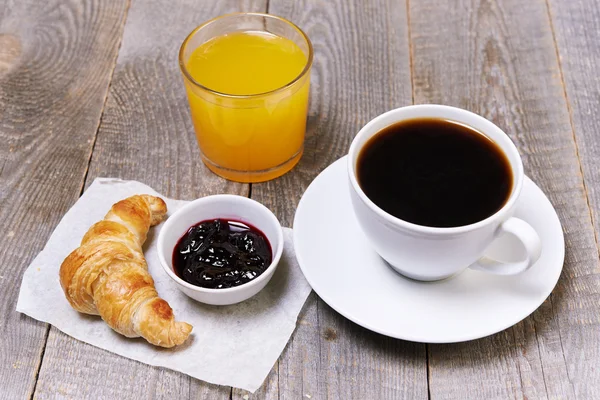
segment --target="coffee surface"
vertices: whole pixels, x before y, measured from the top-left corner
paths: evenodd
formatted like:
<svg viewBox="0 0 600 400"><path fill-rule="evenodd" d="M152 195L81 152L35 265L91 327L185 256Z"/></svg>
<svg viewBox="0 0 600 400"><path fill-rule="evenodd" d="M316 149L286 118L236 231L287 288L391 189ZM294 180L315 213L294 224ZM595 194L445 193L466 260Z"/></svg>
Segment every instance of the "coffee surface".
<svg viewBox="0 0 600 400"><path fill-rule="evenodd" d="M399 122L384 129L371 138L360 151L357 162L358 183L369 199L386 212L405 221L420 225L434 227L455 227L467 225L480 221L492 215L504 205L509 197L513 186L513 177L509 162L503 151L485 135L471 128L449 120L430 118L420 118Z"/></svg>

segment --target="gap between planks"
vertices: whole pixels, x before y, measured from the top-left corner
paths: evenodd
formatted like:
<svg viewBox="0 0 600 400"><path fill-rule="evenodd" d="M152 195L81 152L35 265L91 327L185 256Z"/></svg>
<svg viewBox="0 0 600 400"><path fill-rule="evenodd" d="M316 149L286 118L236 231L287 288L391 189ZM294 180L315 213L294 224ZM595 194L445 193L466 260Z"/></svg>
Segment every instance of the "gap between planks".
<svg viewBox="0 0 600 400"><path fill-rule="evenodd" d="M122 43L124 32L124 28L132 0L126 0L126 6L123 15L120 28L121 30L121 34L117 46L117 50L111 68L109 82L106 88L101 112L96 127L90 152L88 157L88 161L84 175L80 186L79 197L83 194L86 180L87 178L99 131L104 114L104 110L106 105L110 88L112 84L113 77ZM43 363L47 344L51 327L51 324L46 324L46 328L44 336L43 345L38 365L35 374L35 381L29 399L33 400L36 392L39 376Z"/></svg>
<svg viewBox="0 0 600 400"><path fill-rule="evenodd" d="M596 227L596 222L592 210L592 206L588 189L580 156L579 146L575 130L572 106L568 97L563 68L558 45L555 28L552 16L551 6L549 0L545 0L546 7L548 15L549 24L555 49L557 62L561 81L563 89L563 94L567 108L572 137L574 142L578 165L586 201L587 203L590 220L593 229L596 247L600 259L600 242L598 236L598 231Z"/></svg>
<svg viewBox="0 0 600 400"><path fill-rule="evenodd" d="M30 400L33 400L37 387L38 380L45 353L47 343L51 326L50 324L46 324L44 337L43 342L43 346L40 355L39 361L36 370L35 375L35 379L33 387L31 393L29 397Z"/></svg>
<svg viewBox="0 0 600 400"><path fill-rule="evenodd" d="M575 129L572 106L568 97L562 62L558 45L555 28L552 16L551 6L549 0L545 0L546 7L550 29L554 46L564 97L569 119L569 123L574 144L584 194L588 210L589 217L593 230L597 253L600 259L600 243L598 237L598 233L592 210L591 200L588 189L581 160L579 146ZM561 330L559 325L558 332L563 360L566 366L568 365L565 354ZM568 367L566 373L570 385L573 389L573 382L569 373ZM553 312L554 306L552 296L548 296ZM546 383L545 374L544 377L544 384L546 387L546 393L548 393ZM561 322L557 321L558 325Z"/></svg>
<svg viewBox="0 0 600 400"><path fill-rule="evenodd" d="M87 164L83 179L81 184L79 196L83 194L85 187L85 183L87 179L98 136L101 124L104 117L104 111L106 106L116 67L119 53L121 49L124 33L124 29L132 0L126 0L126 5L123 16L121 28L121 35L117 47L117 51L111 67L109 83L105 92L101 113L97 125Z"/></svg>
<svg viewBox="0 0 600 400"><path fill-rule="evenodd" d="M408 43L409 67L410 71L411 93L411 101L414 106L415 102L415 92L414 75L413 48L411 30L410 5L410 0L406 0L405 4L406 4L407 33Z"/></svg>

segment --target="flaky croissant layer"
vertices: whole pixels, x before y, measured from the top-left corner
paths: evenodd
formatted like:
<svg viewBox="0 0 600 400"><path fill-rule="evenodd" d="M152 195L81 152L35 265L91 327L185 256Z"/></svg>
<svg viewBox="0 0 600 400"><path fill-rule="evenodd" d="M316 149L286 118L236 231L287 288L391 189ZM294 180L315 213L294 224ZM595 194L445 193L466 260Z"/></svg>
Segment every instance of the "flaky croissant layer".
<svg viewBox="0 0 600 400"><path fill-rule="evenodd" d="M148 195L136 195L115 203L103 220L93 225L84 236L80 246L71 253L63 262L60 269L60 282L67 299L74 309L83 313L101 316L112 329L127 337L143 337L152 344L164 347L171 347L183 343L191 332L192 326L184 322L176 322L171 308L167 302L159 297L155 289L153 280L147 269L147 265L142 250L149 227L161 222L167 211L166 205L162 199Z"/></svg>

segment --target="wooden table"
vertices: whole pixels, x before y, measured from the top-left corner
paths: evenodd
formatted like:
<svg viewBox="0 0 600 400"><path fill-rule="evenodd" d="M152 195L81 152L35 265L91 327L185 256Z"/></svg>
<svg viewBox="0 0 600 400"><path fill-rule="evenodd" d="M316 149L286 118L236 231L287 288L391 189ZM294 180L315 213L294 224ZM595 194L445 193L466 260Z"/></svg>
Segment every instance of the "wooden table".
<svg viewBox="0 0 600 400"><path fill-rule="evenodd" d="M600 279L598 215L600 208L600 77L600 4L592 0L151 0L0 0L0 398L80 398L135 399L139 398L412 399L600 398ZM431 345L397 340L378 335L347 321L312 293L300 316L297 330L265 382L255 394L201 382L181 374L129 360L72 339L56 329L14 311L23 271L43 246L60 219L97 175L139 180L172 198L191 199L220 192L247 195L269 206L288 227L304 189L321 170L346 153L351 140L361 126L384 110L415 103L442 103L467 108L492 120L512 137L523 157L527 174L547 193L559 215L565 232L566 256L562 277L552 295L535 313L510 329L484 339L452 345ZM309 33L315 48L310 111L305 154L297 168L278 180L254 185L231 183L212 175L201 163L177 62L177 51L188 31L213 16L239 10L267 11L290 19Z"/></svg>

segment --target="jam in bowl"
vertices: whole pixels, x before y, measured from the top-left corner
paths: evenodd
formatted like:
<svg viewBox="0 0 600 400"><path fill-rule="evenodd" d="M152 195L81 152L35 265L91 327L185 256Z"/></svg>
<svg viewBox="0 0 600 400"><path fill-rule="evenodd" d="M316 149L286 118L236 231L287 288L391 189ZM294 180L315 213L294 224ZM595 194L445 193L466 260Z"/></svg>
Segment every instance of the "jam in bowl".
<svg viewBox="0 0 600 400"><path fill-rule="evenodd" d="M198 199L189 203L170 216L160 231L158 239L158 253L161 264L168 275L186 295L203 303L218 305L234 304L246 300L260 291L271 279L281 257L284 245L282 228L274 214L262 204L245 197L233 195L215 195Z"/></svg>
<svg viewBox="0 0 600 400"><path fill-rule="evenodd" d="M251 225L241 222L222 219L215 219L202 222L191 227L178 242L173 252L173 267L178 276L187 282L205 288L226 288L238 286L254 279L262 274L270 264L272 260L272 253L268 240L262 232Z"/></svg>

